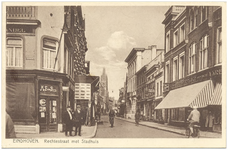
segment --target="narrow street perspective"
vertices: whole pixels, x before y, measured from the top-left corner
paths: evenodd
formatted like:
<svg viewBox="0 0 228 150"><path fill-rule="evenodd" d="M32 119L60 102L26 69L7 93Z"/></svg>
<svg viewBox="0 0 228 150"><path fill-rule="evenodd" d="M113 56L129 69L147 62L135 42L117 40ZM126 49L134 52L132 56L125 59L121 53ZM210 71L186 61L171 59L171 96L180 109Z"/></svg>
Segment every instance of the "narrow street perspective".
<svg viewBox="0 0 228 150"><path fill-rule="evenodd" d="M180 139L199 142L203 139L221 140L224 146L226 135L226 96L224 96L226 85L226 77L224 68L226 48L223 43L226 35L223 29L226 3L220 2L208 5L198 2L189 4L185 3L181 4L175 3L156 5L152 2L145 3L141 2L131 3L106 3L92 3L88 6L86 2L53 3L31 2L32 3L3 2L3 28L2 37L4 38L2 48L3 64L2 89L2 112L3 116L2 131L4 135L2 143L9 140L8 146L17 147L11 142L35 139L40 145L49 147L51 145L41 145L42 139L49 140L53 138L60 140L64 139L69 143L87 139L95 149L106 139L121 141L125 138L133 140L147 138L147 142L151 139ZM220 142L211 143L209 144L220 145ZM78 146L83 143L78 142Z"/></svg>
<svg viewBox="0 0 228 150"><path fill-rule="evenodd" d="M183 138L186 136L182 135L156 129L143 126L132 123L115 118L114 125L114 126L112 129L111 127L108 116L106 115L107 116L102 116L103 124L99 125L98 126L97 132L95 138Z"/></svg>

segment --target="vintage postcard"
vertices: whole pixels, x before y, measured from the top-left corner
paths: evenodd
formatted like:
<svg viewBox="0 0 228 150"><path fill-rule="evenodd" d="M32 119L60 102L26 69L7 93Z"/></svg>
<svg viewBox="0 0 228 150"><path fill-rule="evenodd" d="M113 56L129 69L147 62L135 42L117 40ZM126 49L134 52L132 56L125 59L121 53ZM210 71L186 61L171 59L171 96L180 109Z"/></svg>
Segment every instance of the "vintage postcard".
<svg viewBox="0 0 228 150"><path fill-rule="evenodd" d="M166 2L46 2L3 2L2 9L2 118L2 148L226 148L226 143L226 31L226 2Z"/></svg>

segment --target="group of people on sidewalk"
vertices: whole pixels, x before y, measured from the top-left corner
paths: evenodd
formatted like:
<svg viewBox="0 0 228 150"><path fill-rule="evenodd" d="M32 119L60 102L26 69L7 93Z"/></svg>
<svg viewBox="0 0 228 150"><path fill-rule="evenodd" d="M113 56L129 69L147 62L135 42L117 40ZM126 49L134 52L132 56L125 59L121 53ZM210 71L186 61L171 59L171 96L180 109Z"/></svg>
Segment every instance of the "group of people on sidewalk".
<svg viewBox="0 0 228 150"><path fill-rule="evenodd" d="M64 114L63 120L66 126L65 131L65 136L77 136L77 132L80 137L81 135L81 128L84 118L83 113L82 113L80 105L77 105L76 110L74 113L69 105L67 108L67 110ZM72 135L73 127L75 127L75 132L74 130L75 134L73 135ZM69 135L68 133L69 131Z"/></svg>

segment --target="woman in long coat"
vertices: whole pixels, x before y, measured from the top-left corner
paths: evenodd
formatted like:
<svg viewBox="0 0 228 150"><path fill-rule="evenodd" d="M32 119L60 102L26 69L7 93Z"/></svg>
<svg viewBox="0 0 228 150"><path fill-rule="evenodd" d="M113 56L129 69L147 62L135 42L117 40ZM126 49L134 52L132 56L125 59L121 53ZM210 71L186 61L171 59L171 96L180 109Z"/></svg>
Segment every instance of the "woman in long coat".
<svg viewBox="0 0 228 150"><path fill-rule="evenodd" d="M206 117L205 127L210 131L212 131L214 120L214 116L211 111L209 111L207 116Z"/></svg>

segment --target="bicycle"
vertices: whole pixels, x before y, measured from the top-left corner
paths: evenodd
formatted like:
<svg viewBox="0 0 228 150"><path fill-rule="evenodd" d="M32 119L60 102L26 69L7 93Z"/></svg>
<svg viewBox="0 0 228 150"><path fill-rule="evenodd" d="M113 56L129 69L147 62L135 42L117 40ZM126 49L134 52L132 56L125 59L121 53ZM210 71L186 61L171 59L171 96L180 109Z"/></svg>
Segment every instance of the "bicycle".
<svg viewBox="0 0 228 150"><path fill-rule="evenodd" d="M191 135L191 129L190 131L189 124L191 123L188 122L186 129L185 134L187 137L188 138L192 137L193 138L199 138L200 136L200 126L197 124L193 125L193 132Z"/></svg>

